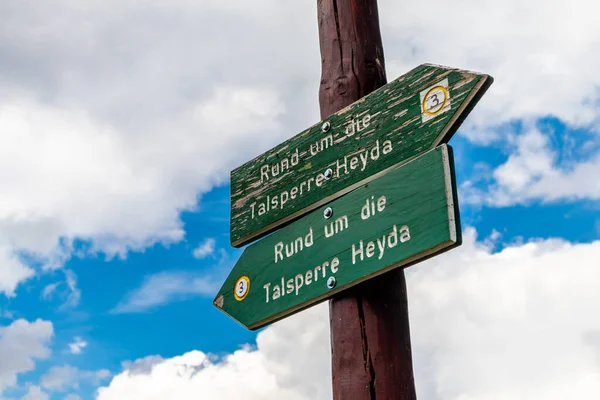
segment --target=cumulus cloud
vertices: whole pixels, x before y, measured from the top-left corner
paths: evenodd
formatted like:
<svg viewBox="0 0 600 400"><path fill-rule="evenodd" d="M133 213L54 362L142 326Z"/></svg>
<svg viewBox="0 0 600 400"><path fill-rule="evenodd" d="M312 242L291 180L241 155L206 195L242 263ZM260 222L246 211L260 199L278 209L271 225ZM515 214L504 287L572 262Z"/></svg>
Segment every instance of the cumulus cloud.
<svg viewBox="0 0 600 400"><path fill-rule="evenodd" d="M14 171L3 184L7 194L0 203L0 221L18 227L24 235L0 239L10 243L0 255L4 256L0 274L7 276L0 288L10 295L18 282L32 275L32 271L10 255L10 251L26 251L42 260L47 269L62 265L56 259L63 260L64 247L59 245L62 236L94 240L93 250L100 250L110 254L123 254L128 249L140 249L157 241L178 241L184 236L178 211L195 207L197 193L209 189L213 184L221 181L232 157L211 157L210 142L200 136L191 142L184 133L174 142L174 134L170 134L168 143L162 143L166 138L150 143L146 146L133 142L125 143L120 133L111 128L96 128L82 112L62 110L25 102L25 104L0 106L0 125L6 134L0 135L0 140L7 140L6 145L0 146L0 168ZM244 95L244 89L232 92L221 113L231 112L231 120L247 128L259 108L276 110L277 106L269 95L246 91L254 97L248 107L236 111L237 94ZM209 100L190 111L195 124L210 124L218 109L207 114L206 109L216 108L214 104ZM41 223L47 227L45 236L33 233ZM222 141L211 141L217 147L227 144ZM203 174L190 174L191 170L203 170ZM225 138L235 141L235 132ZM183 143L179 148L173 148L172 143ZM23 156L22 148L27 148L27 157ZM36 193L49 193L41 196Z"/></svg>
<svg viewBox="0 0 600 400"><path fill-rule="evenodd" d="M47 393L43 392L39 386L30 386L27 393L20 399L23 400L49 400L50 397Z"/></svg>
<svg viewBox="0 0 600 400"><path fill-rule="evenodd" d="M77 380L77 376L79 372L78 368L68 365L58 367L52 367L41 377L41 384L44 388L57 391L64 391L71 388L76 388L78 384Z"/></svg>
<svg viewBox="0 0 600 400"><path fill-rule="evenodd" d="M589 317L600 304L600 294L592 286L600 277L600 273L595 266L600 258L600 242L574 244L558 239L539 240L507 247L499 253L491 254L490 247L474 242L474 231L469 229L464 247L450 254L447 260L434 261L412 269L409 275L409 290L414 347L417 360L416 376L424 398L439 399L517 399L538 398L543 399L590 398L600 390L600 365L593 355L597 348L584 339L600 329L600 321Z"/></svg>
<svg viewBox="0 0 600 400"><path fill-rule="evenodd" d="M43 360L48 358L51 354L49 343L54 333L53 326L51 322L40 320L29 322L20 318L7 326L0 326L0 374L0 394L8 387L16 385L17 379L17 374L34 370L36 360Z"/></svg>
<svg viewBox="0 0 600 400"><path fill-rule="evenodd" d="M600 77L593 66L599 61L600 31L591 12L600 11L599 4L588 0L562 1L558 0L521 2L517 0L498 2L464 1L457 7L451 3L441 1L401 3L383 0L379 4L389 78L395 78L422 61L460 67L490 74L495 78L494 83L459 132L477 145L504 145L512 149L505 164L493 174L490 184L468 194L469 201L495 206L503 206L536 201L600 199L600 181L594 172L600 168L600 152L596 149L589 157L573 162L558 158L550 145L530 132L525 132L518 146L513 146L514 137L507 126L510 122L521 121L532 124L541 117L553 116L564 122L575 137L577 127L600 133Z"/></svg>
<svg viewBox="0 0 600 400"><path fill-rule="evenodd" d="M72 251L70 244L76 238L92 241L91 251L123 256L130 250L140 250L153 243L179 241L184 236L179 212L194 209L199 195L226 181L230 169L287 135L280 121L286 107L298 104L297 94L308 92L301 86L306 65L318 66L318 57L304 58L305 49L281 48L282 41L265 47L266 38L285 27L293 29L298 43L308 43L311 30L294 17L300 12L312 16L306 5L285 5L268 0L249 8L242 2L226 7L210 0L201 3L158 1L151 5L137 0L125 6L120 2L90 2L84 7L73 7L70 1L56 0L41 8L28 1L0 5L0 21L7 29L0 32L0 55L5 62L0 80L4 88L0 98L0 168L11 173L0 176L5 195L0 202L0 274L8 275L0 289L11 295L17 283L31 276L31 271L11 258L15 251L25 251L37 257L48 268L60 267ZM297 81L286 94L283 81ZM215 36L214 25L225 28ZM231 29L231 25L246 26L243 30ZM281 72L274 75L267 65ZM226 50L237 43L237 50ZM292 62L291 54L301 57Z"/></svg>
<svg viewBox="0 0 600 400"><path fill-rule="evenodd" d="M109 371L104 369L96 371L79 370L79 368L69 365L51 367L41 378L41 386L50 391L64 392L73 389L77 389L82 381L87 381L97 386L102 381L111 375Z"/></svg>
<svg viewBox="0 0 600 400"><path fill-rule="evenodd" d="M574 126L597 124L600 79L594 67L598 59L600 29L596 23L593 12L600 11L598 3L587 0L564 1L558 0L521 2L517 0L499 2L463 1L459 7L443 1L400 3L389 0L382 0L380 4L382 26L386 54L391 78L398 76L416 63L425 61L467 68L491 74L495 78L495 82L476 109L469 123L478 125L483 129L463 130L473 139L491 132L484 127L518 119L527 119L553 115Z"/></svg>
<svg viewBox="0 0 600 400"><path fill-rule="evenodd" d="M81 354L84 348L88 346L88 342L84 340L80 337L75 337L72 343L69 343L68 347L71 354Z"/></svg>
<svg viewBox="0 0 600 400"><path fill-rule="evenodd" d="M526 204L532 201L552 202L562 200L576 200L585 199L600 200L600 178L596 175L600 168L600 153L585 161L573 162L563 166L558 163L559 156L558 151L553 148L547 136L534 127L523 134L513 138L515 149L504 163L495 168L492 172L481 177L490 181L483 190L476 180L469 180L462 183L461 187L463 196L467 203L476 204L485 204L493 206L511 206L517 204Z"/></svg>
<svg viewBox="0 0 600 400"><path fill-rule="evenodd" d="M329 347L329 338L327 334L328 317L324 312L325 306L321 305L259 333L256 348L245 347L223 358L217 358L199 351L192 351L181 356L168 359L153 357L135 363L113 379L108 386L99 389L97 400L132 398L143 400L157 400L169 397L182 400L199 398L212 399L237 398L242 393L247 400L275 398L290 400L311 399L316 400L330 398L330 390L327 384L330 374L330 368L326 357Z"/></svg>
<svg viewBox="0 0 600 400"><path fill-rule="evenodd" d="M149 2L88 1L85 7L74 7L70 0L54 0L41 6L31 0L0 4L0 58L4 59L0 98L0 169L11 172L0 176L0 184L4 189L0 209L0 291L12 296L17 285L34 273L14 255L24 251L36 257L47 268L58 268L71 256L74 238L92 241L91 251L119 257L156 243L176 242L185 237L179 212L194 209L202 194L227 180L229 170L318 120L317 92L320 72L315 1L284 2L272 0L218 2L209 0L199 2L158 0ZM490 2L468 0L457 7L444 1L401 3L388 0L380 1L382 27L390 79L426 61L473 69L492 74L497 80L462 132L479 143L501 138L500 124L517 119L554 115L574 126L596 126L599 77L596 70L600 32L594 16L597 3L583 0L570 1Z"/></svg>
<svg viewBox="0 0 600 400"><path fill-rule="evenodd" d="M2 64L0 103L0 171L0 188L0 292L13 297L18 284L35 274L22 255L32 258L46 270L60 268L72 255L75 238L91 241L90 251L118 257L154 244L180 241L184 236L180 212L194 209L202 194L219 184L226 183L229 170L318 120L317 93L320 63L314 0L201 1L88 1L85 7L75 7L71 0L25 1L0 3L0 57ZM597 129L600 43L597 3L583 0L486 2L466 0L459 7L444 1L402 3L383 0L379 1L389 78L395 78L421 62L433 62L491 73L497 80L461 132L474 142L486 145L503 139L502 124L519 119L534 119L552 114L571 126ZM578 164L562 166L543 139L530 132L518 140L515 152L493 173L494 183L490 188L497 205L530 200L598 198L598 186L579 184L586 177L595 176L600 165L598 153ZM20 320L1 330L0 388L14 384L16 373L33 369L35 359L49 356L46 343L52 335L52 324L41 321L30 323ZM150 277L120 305L121 312L147 309L183 295L209 292L212 283L176 273ZM579 262L568 268L584 269L583 245L531 243L542 254L568 253ZM465 390L459 378L452 387L452 371L433 369L434 388L449 396ZM467 261L492 265L498 256L477 248ZM531 304L520 304L540 326L551 327L544 313L532 315ZM595 326L582 334L590 350L597 344ZM545 269L540 283L529 282L535 293L549 285ZM584 294L578 292L565 301L577 310ZM523 246L501 252L516 252L537 266ZM32 341L19 347L3 345L7 338ZM194 353L179 363L197 365L202 356ZM562 381L567 388L576 385L568 379L576 372L565 371ZM316 393L292 392L318 399L327 389L315 389ZM525 384L502 369L499 375L515 379L516 390ZM567 277L567 283L584 286L579 277ZM552 375L548 365L540 365L539 373ZM509 321L524 330L527 324L518 319ZM558 300L541 296L560 311ZM293 382L295 369L283 362L278 368L288 367ZM67 281L78 301L75 280ZM43 292L48 297L57 290L56 285ZM419 330L418 316L413 316L413 329ZM517 340L511 332L500 331L510 340ZM264 362L268 376L270 363L280 363L270 359ZM19 332L40 330L38 337ZM259 339L277 331L272 326ZM483 396L487 386L471 396ZM214 368L229 364L211 361ZM586 324L578 320L573 332ZM463 346L462 342L449 342L447 346ZM434 348L431 361L441 356ZM492 271L480 279L493 279ZM259 345L260 355L269 348Z"/></svg>
<svg viewBox="0 0 600 400"><path fill-rule="evenodd" d="M10 246L0 242L0 293L4 293L8 297L15 297L15 291L19 283L29 278L34 275L34 270L25 264L17 255L15 249Z"/></svg>
<svg viewBox="0 0 600 400"><path fill-rule="evenodd" d="M203 259L209 256L214 255L216 242L215 238L208 238L197 246L193 251L193 256L198 259Z"/></svg>
<svg viewBox="0 0 600 400"><path fill-rule="evenodd" d="M516 245L509 245L499 252L491 251L500 236L496 234L478 243L474 229L466 232L462 247L408 269L407 276L415 374L419 398L436 400L467 399L536 399L593 398L600 390L600 320L592 317L600 306L600 294L596 286L600 279L597 261L600 257L600 242L574 244L558 239L536 240ZM155 358L141 370L126 369L99 391L98 400L129 398L152 400L168 396L180 399L196 398L218 399L238 396L241 387L246 399L327 399L331 397L330 351L327 306L323 304L272 325L258 334L255 348L246 347L218 360L196 350L172 359Z"/></svg>

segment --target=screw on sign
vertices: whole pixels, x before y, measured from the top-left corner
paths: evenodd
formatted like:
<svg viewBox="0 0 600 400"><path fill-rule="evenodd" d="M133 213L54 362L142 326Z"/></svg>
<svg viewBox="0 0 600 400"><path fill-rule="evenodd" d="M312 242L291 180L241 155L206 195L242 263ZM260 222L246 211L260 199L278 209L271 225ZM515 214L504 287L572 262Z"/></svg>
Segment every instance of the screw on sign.
<svg viewBox="0 0 600 400"><path fill-rule="evenodd" d="M337 1L318 1L319 38L322 70L319 96L322 121L232 171L231 176L231 245L237 248L273 233L246 248L214 300L214 305L250 329L257 329L338 294L348 288L396 268L410 265L460 245L461 234L451 151L446 144L494 80L488 75L428 64L421 65L387 85L376 0L350 0L340 7ZM416 399L413 374L405 278L400 270L346 295L335 298L330 304L333 399ZM347 59L361 59L348 70ZM337 90L342 78L345 90Z"/></svg>
<svg viewBox="0 0 600 400"><path fill-rule="evenodd" d="M231 242L234 247L240 247L268 234L376 178L400 162L405 162L448 141L492 82L492 78L487 75L445 67L426 64L418 67L275 147L232 171L231 178Z"/></svg>
<svg viewBox="0 0 600 400"><path fill-rule="evenodd" d="M247 247L242 254L216 296L214 305L250 329L256 329L295 313L324 300L346 289L396 268L410 265L460 245L461 237L452 153L449 145L442 145L390 171L384 175L314 211Z"/></svg>
<svg viewBox="0 0 600 400"><path fill-rule="evenodd" d="M410 265L460 245L461 239L451 150L445 145L493 82L489 75L429 64L424 64L358 100L359 94L348 90L348 96L336 94L333 102L324 94L327 104L320 109L325 119L232 171L231 176L231 245L239 247L261 239L246 249L214 300L214 305L249 329L256 329L295 313L393 269ZM366 290L336 298L331 304L333 370L335 399L391 398L390 393L406 392L403 400L414 398L407 311L404 274L392 274L390 280L377 280ZM386 355L371 365L372 372L366 379L360 371L371 361L371 354L364 352L366 344L374 345L377 353ZM350 7L342 13L322 12L319 16L334 15L348 21ZM352 0L355 5L369 8L376 0ZM326 72L337 71L335 61L322 63ZM333 35L356 31L352 29L332 29ZM320 2L320 8L336 2ZM371 91L373 84L362 86ZM332 41L339 44L337 35Z"/></svg>
<svg viewBox="0 0 600 400"><path fill-rule="evenodd" d="M327 281L327 286L329 289L333 289L334 288L336 284L336 280L335 277L329 277Z"/></svg>

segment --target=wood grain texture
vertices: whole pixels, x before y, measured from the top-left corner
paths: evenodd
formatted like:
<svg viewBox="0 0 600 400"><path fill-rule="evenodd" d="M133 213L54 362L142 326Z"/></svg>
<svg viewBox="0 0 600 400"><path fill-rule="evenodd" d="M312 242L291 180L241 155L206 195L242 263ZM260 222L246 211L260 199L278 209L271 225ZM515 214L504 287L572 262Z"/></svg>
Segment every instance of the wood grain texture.
<svg viewBox="0 0 600 400"><path fill-rule="evenodd" d="M490 84L490 76L425 63L383 87L325 119L331 128L325 133L320 122L233 171L231 175L231 223L230 236L232 245L237 247L260 237L376 177L388 168L449 140L467 114ZM322 77L320 97L332 109L345 103L349 97L361 96L375 87L374 80L386 78L380 70L383 63L381 49L371 51L346 49L352 54L366 52L360 65L347 64L356 61L354 57L339 58L340 66ZM424 119L422 92L441 82L446 82L449 97L444 111L429 119ZM335 58L341 56L328 44L323 42L322 47ZM359 18L360 31L369 28L367 21ZM340 20L350 9L344 6L337 15ZM329 180L319 179L329 168L332 175Z"/></svg>
<svg viewBox="0 0 600 400"><path fill-rule="evenodd" d="M333 400L353 399L358 400L393 399L416 400L411 354L407 299L404 271L397 269L334 297L330 302L330 323L331 331ZM322 63L322 77L319 95L322 119L386 84L384 56L378 20L377 0L358 1L336 0L318 0L319 33ZM335 80L347 74L358 90L354 92L338 93L333 97L325 93ZM354 56L359 53L375 55L374 64L379 70L376 74L366 74L358 70L363 64ZM373 336L373 330L390 332L386 342ZM336 14L339 7L354 10L351 14L340 19ZM384 364L398 366L393 370L388 367L381 368L381 362L373 363L374 358L382 359ZM368 312L375 310L379 318L365 317L365 307ZM341 59L351 60L352 68L348 68L348 62L342 64ZM369 20L366 24L356 22L362 19ZM375 327L364 326L375 323ZM336 58L336 50L341 55Z"/></svg>
<svg viewBox="0 0 600 400"><path fill-rule="evenodd" d="M256 329L299 311L394 268L413 264L459 245L461 241L456 218L457 210L454 195L455 182L450 164L449 147L442 145L354 191L311 213L267 237L247 247L220 290L215 301L219 308L248 328ZM239 277L247 277L251 287L242 301L233 294ZM378 324L372 324L375 339L394 332L377 331ZM329 288L326 281L333 276L336 281L335 287ZM325 208L330 208L334 214L329 218L324 217ZM380 311L373 310L365 314L378 318ZM374 354L373 363L381 360ZM366 303L364 307L372 307L372 303Z"/></svg>
<svg viewBox="0 0 600 400"><path fill-rule="evenodd" d="M318 19L320 38L320 47L322 67L322 76L320 84L319 96L322 120L326 118L383 86L387 81L384 63L384 56L378 18L377 1L318 0Z"/></svg>

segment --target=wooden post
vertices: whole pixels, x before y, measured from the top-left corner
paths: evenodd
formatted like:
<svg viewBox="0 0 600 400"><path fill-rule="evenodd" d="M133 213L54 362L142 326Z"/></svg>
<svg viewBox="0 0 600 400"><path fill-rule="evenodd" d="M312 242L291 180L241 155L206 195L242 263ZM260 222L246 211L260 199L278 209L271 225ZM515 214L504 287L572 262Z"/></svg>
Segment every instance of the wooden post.
<svg viewBox="0 0 600 400"><path fill-rule="evenodd" d="M396 269L347 291L330 301L330 314L333 384L333 399L338 400L416 400L412 363L406 285L403 269ZM322 68L322 76L319 94L321 117L325 118L387 83L376 0L318 0L318 19Z"/></svg>

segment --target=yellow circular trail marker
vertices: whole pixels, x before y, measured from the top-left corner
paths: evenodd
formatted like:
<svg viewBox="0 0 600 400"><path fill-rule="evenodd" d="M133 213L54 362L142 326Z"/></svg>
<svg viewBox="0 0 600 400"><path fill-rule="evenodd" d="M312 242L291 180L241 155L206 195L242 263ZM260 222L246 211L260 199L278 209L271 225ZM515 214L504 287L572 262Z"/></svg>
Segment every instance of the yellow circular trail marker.
<svg viewBox="0 0 600 400"><path fill-rule="evenodd" d="M239 277L234 286L234 296L236 300L240 301L244 300L247 295L248 295L250 287L250 280L246 275Z"/></svg>
<svg viewBox="0 0 600 400"><path fill-rule="evenodd" d="M447 89L443 86L435 86L428 91L424 97L423 101L422 106L423 111L427 116L432 117L438 114L443 111L446 105L449 98L449 94Z"/></svg>

